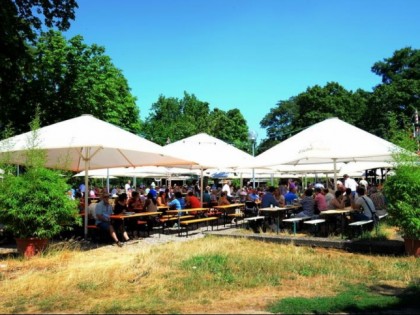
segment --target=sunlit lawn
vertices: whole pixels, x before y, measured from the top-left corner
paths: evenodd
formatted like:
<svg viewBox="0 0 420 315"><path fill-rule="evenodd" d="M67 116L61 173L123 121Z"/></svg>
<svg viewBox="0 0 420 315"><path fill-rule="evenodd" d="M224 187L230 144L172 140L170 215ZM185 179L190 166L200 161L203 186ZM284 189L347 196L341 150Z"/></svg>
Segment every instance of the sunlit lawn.
<svg viewBox="0 0 420 315"><path fill-rule="evenodd" d="M420 260L413 257L397 257L357 254L336 250L282 245L252 240L208 236L202 239L154 246L136 243L120 248L110 246L88 251L81 251L68 245L58 245L43 256L28 260L17 258L10 258L0 261L0 313L250 313L259 311L289 313L322 313L331 312L390 309L400 309L402 303L409 305L417 301L412 296L419 296Z"/></svg>

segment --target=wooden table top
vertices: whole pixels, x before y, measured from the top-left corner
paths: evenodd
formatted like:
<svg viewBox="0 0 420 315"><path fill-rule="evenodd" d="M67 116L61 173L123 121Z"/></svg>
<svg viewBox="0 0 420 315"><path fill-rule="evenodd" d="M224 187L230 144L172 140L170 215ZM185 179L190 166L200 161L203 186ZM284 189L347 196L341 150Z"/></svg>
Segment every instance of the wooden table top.
<svg viewBox="0 0 420 315"><path fill-rule="evenodd" d="M339 214L348 213L352 211L352 209L331 209L333 210L328 210L322 211L321 210L320 215L337 214Z"/></svg>
<svg viewBox="0 0 420 315"><path fill-rule="evenodd" d="M220 209L227 209L235 207L243 207L246 205L243 203L234 203L236 204L222 205L218 206L214 206L213 208Z"/></svg>
<svg viewBox="0 0 420 315"><path fill-rule="evenodd" d="M267 207L265 208L261 208L258 210L263 211L285 211L291 208L281 207Z"/></svg>
<svg viewBox="0 0 420 315"><path fill-rule="evenodd" d="M109 217L112 219L122 219L140 217L152 215L159 215L162 213L160 212L141 212L139 213L119 214L114 214Z"/></svg>
<svg viewBox="0 0 420 315"><path fill-rule="evenodd" d="M210 209L208 208L187 208L189 209L173 210L168 210L165 212L170 213L174 213L185 212L185 213L197 211L198 212L202 212L207 211Z"/></svg>

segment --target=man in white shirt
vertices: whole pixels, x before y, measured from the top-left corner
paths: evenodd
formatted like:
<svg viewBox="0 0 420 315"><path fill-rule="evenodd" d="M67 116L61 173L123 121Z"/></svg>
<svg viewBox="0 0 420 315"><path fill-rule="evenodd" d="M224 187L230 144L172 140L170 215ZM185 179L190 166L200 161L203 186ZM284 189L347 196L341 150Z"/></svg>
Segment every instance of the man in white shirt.
<svg viewBox="0 0 420 315"><path fill-rule="evenodd" d="M226 192L227 199L231 202L232 202L232 199L230 187L230 182L231 181L227 180L222 188L222 192Z"/></svg>
<svg viewBox="0 0 420 315"><path fill-rule="evenodd" d="M353 198L356 194L356 190L358 186L357 182L354 179L350 178L348 174L345 174L344 177L344 184L345 188L350 188L352 193Z"/></svg>

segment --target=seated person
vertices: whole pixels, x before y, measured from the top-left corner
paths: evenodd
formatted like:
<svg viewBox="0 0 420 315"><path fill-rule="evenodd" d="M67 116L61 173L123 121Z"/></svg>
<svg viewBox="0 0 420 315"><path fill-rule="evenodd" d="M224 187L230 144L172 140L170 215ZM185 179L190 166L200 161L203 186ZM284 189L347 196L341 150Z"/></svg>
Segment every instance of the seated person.
<svg viewBox="0 0 420 315"><path fill-rule="evenodd" d="M285 197L285 201L286 205L292 205L294 201L294 200L298 199L298 195L296 194L297 190L296 187L294 187L289 190L289 192L283 197Z"/></svg>
<svg viewBox="0 0 420 315"><path fill-rule="evenodd" d="M143 210L146 212L156 212L158 211L157 206L157 202L155 198L153 193L149 191L149 192L145 201Z"/></svg>
<svg viewBox="0 0 420 315"><path fill-rule="evenodd" d="M352 193L350 188L348 188L344 190L343 196L345 207L351 207L351 204L353 197Z"/></svg>
<svg viewBox="0 0 420 315"><path fill-rule="evenodd" d="M166 206L167 204L166 196L166 192L161 190L161 192L160 190L156 199L157 202L157 206Z"/></svg>
<svg viewBox="0 0 420 315"><path fill-rule="evenodd" d="M302 207L303 211L300 212L295 215L295 217L314 217L314 208L315 202L313 196L313 191L311 188L307 188L309 189L306 189L303 197L300 203Z"/></svg>
<svg viewBox="0 0 420 315"><path fill-rule="evenodd" d="M211 195L208 189L205 189L203 193L203 203L207 204L207 206L211 206Z"/></svg>
<svg viewBox="0 0 420 315"><path fill-rule="evenodd" d="M325 195L322 193L322 189L320 188L315 188L315 194L314 201L315 205L314 206L315 209L314 214L320 214L318 213L328 209L328 206L325 199Z"/></svg>
<svg viewBox="0 0 420 315"><path fill-rule="evenodd" d="M120 214L124 213L128 211L127 203L128 197L126 193L123 193L119 195L116 202L115 201L114 210L114 214Z"/></svg>
<svg viewBox="0 0 420 315"><path fill-rule="evenodd" d="M229 205L230 203L228 199L227 200L227 196L226 192L222 191L219 198L218 203L219 206L225 205Z"/></svg>
<svg viewBox="0 0 420 315"><path fill-rule="evenodd" d="M377 215L383 215L387 213L387 206L385 197L382 193L376 186L372 186L370 190L370 194L369 197L372 201L374 204L376 211Z"/></svg>
<svg viewBox="0 0 420 315"><path fill-rule="evenodd" d="M329 202L329 206L328 208L332 210L340 209L344 209L345 208L345 204L343 196L343 192L340 190L336 190L335 193L335 197Z"/></svg>
<svg viewBox="0 0 420 315"><path fill-rule="evenodd" d="M201 208L201 203L199 199L194 195L193 191L189 191L187 194L186 199L186 203L185 207L188 208Z"/></svg>
<svg viewBox="0 0 420 315"><path fill-rule="evenodd" d="M284 207L285 205L285 198L283 194L281 194L280 188L276 188L274 192L274 196L279 203L279 207Z"/></svg>
<svg viewBox="0 0 420 315"><path fill-rule="evenodd" d="M128 210L131 212L140 212L143 208L143 204L140 198L140 195L138 191L132 191L131 197L128 199L127 204Z"/></svg>
<svg viewBox="0 0 420 315"><path fill-rule="evenodd" d="M180 210L185 209L185 201L183 197L182 198L182 194L180 191L176 191L174 195L175 197L168 205L170 209L176 210ZM184 214L182 212L178 212L179 217L180 216Z"/></svg>
<svg viewBox="0 0 420 315"><path fill-rule="evenodd" d="M96 225L101 229L109 232L112 238L119 247L123 246L123 243L119 241L116 232L116 228L113 227L114 222L111 223L111 218L109 217L113 214L113 210L111 205L109 202L109 194L105 192L102 196L102 200L96 204L95 210L96 218ZM129 238L127 234L124 230L123 235L124 239L128 242Z"/></svg>
<svg viewBox="0 0 420 315"><path fill-rule="evenodd" d="M280 206L278 201L275 197L274 194L275 188L272 186L271 185L263 196L261 202L261 208L276 207Z"/></svg>
<svg viewBox="0 0 420 315"><path fill-rule="evenodd" d="M247 200L256 202L260 200L260 198L256 190L254 189L252 189L250 194L247 195Z"/></svg>
<svg viewBox="0 0 420 315"><path fill-rule="evenodd" d="M363 187L359 186L356 190L358 197L356 198L352 198L352 209L357 211L353 214L353 217L354 221L369 220L373 220L376 213L376 209L373 202L369 197L365 196L365 190Z"/></svg>

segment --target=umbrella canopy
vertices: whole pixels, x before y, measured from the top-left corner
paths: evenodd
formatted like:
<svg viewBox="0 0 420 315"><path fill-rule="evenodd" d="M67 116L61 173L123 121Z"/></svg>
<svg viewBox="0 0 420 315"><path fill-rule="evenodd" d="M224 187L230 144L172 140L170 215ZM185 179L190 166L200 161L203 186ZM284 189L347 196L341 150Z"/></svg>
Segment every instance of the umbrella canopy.
<svg viewBox="0 0 420 315"><path fill-rule="evenodd" d="M122 177L163 177L168 176L174 174L193 174L198 175L199 171L195 170L191 170L182 168L175 168L159 166L142 166L136 167L111 168L97 169L89 171L89 176L95 175L96 176L103 176L105 179L109 173L109 176ZM85 170L74 175L76 177L81 176L85 176Z"/></svg>
<svg viewBox="0 0 420 315"><path fill-rule="evenodd" d="M35 147L46 150L46 167L74 171L85 170L85 184L88 188L88 170L101 168L152 165L170 165L174 164L181 165L194 163L189 160L185 161L181 158L176 158L165 154L162 147L154 143L111 124L100 120L90 115L82 115L82 116L64 121L41 128L35 131L36 142ZM25 164L25 153L34 137L34 132L28 132L0 142L0 155L7 153L11 163L20 164ZM87 234L87 194L85 194L85 237Z"/></svg>
<svg viewBox="0 0 420 315"><path fill-rule="evenodd" d="M328 164L328 168L334 172L334 180L336 185L337 163L359 162L384 162L391 163L392 159L392 153L401 149L397 146L383 139L345 122L337 118L329 118L306 129L273 147L256 157L256 162L254 167L263 167L279 165L293 165L291 166L301 165Z"/></svg>
<svg viewBox="0 0 420 315"><path fill-rule="evenodd" d="M193 169L224 168L238 168L244 163L248 163L252 164L255 161L253 156L221 140L204 133L195 135L164 146L165 151L172 156L178 157L184 160L189 160L194 162L189 167Z"/></svg>
<svg viewBox="0 0 420 315"><path fill-rule="evenodd" d="M203 187L203 170L210 168L236 168L241 167L243 163L253 164L255 158L251 155L221 140L204 133L195 135L164 146L164 148L167 153L185 160L190 160L194 162L189 167L192 169L201 169L201 199L202 201Z"/></svg>

